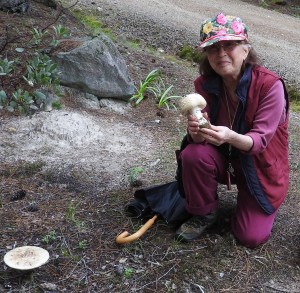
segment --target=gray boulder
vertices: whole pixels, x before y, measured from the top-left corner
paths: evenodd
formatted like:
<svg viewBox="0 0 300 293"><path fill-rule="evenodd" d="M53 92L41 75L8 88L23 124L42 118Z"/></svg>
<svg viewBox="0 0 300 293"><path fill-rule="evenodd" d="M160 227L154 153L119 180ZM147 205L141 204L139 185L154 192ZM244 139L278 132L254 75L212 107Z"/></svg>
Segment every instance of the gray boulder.
<svg viewBox="0 0 300 293"><path fill-rule="evenodd" d="M46 6L51 7L55 9L57 8L57 4L55 0L34 0L35 2L40 3Z"/></svg>
<svg viewBox="0 0 300 293"><path fill-rule="evenodd" d="M115 98L125 100L127 101L135 92L133 80L129 76L127 67L123 58L111 40L104 35L100 35L92 40L83 41L81 45L74 49L68 52L59 52L52 56L52 60L58 64L58 69L61 73L60 78L61 84L67 87L71 87L96 96L100 98Z"/></svg>
<svg viewBox="0 0 300 293"><path fill-rule="evenodd" d="M28 0L0 0L0 10L2 10L6 12L11 12L16 13L14 12L26 13L28 10L30 5L30 1Z"/></svg>

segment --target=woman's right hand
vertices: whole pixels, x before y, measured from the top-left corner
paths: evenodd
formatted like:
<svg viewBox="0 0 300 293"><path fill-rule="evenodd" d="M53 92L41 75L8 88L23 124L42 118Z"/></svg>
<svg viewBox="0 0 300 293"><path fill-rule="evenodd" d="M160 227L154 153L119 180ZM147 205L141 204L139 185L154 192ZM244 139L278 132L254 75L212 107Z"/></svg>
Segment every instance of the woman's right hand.
<svg viewBox="0 0 300 293"><path fill-rule="evenodd" d="M201 143L205 140L201 133L200 131L199 133L199 123L197 117L193 115L188 115L188 124L187 129L188 133L191 137L194 143ZM207 118L207 115L204 115L205 118Z"/></svg>
<svg viewBox="0 0 300 293"><path fill-rule="evenodd" d="M187 129L189 134L192 135L192 134L195 135L198 133L199 129L199 123L197 118L195 117L197 116L192 115L188 115L188 125Z"/></svg>

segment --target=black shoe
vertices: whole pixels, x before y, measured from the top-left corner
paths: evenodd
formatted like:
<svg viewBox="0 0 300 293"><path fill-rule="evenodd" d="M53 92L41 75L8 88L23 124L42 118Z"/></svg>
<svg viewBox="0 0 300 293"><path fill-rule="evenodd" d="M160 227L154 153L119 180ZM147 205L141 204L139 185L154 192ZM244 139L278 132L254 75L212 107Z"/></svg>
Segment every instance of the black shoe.
<svg viewBox="0 0 300 293"><path fill-rule="evenodd" d="M187 241L192 241L198 239L206 229L210 227L216 222L217 218L217 211L212 213L205 216L195 216L191 218L180 226L177 230L175 235L175 239L178 241L186 242Z"/></svg>

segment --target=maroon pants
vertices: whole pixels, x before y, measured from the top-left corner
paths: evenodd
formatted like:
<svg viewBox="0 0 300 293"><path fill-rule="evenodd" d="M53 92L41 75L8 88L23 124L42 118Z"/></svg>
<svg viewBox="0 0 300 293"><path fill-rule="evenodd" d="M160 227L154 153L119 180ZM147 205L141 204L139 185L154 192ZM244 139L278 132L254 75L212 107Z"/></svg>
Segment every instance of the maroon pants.
<svg viewBox="0 0 300 293"><path fill-rule="evenodd" d="M190 144L181 152L180 157L182 164L182 177L184 190L186 198L188 212L194 215L205 215L218 209L218 198L217 189L219 183L226 184L226 172L228 165L227 159L224 156L217 148L209 144ZM232 220L232 232L241 244L248 247L255 247L267 241L270 236L272 227L274 222L277 211L271 215L266 214L258 204L249 191L238 159L233 162L235 171L234 172L235 176L232 179L237 186L238 191L236 212Z"/></svg>

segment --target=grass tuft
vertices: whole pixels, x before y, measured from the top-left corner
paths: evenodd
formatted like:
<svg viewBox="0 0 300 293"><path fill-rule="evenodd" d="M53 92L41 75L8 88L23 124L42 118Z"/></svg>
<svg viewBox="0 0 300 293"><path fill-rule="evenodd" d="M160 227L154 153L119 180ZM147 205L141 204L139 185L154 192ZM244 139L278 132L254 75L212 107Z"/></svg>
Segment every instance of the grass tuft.
<svg viewBox="0 0 300 293"><path fill-rule="evenodd" d="M188 45L184 45L177 53L177 55L181 58L192 62L199 63L202 61L203 57L203 55L198 48L192 47Z"/></svg>

